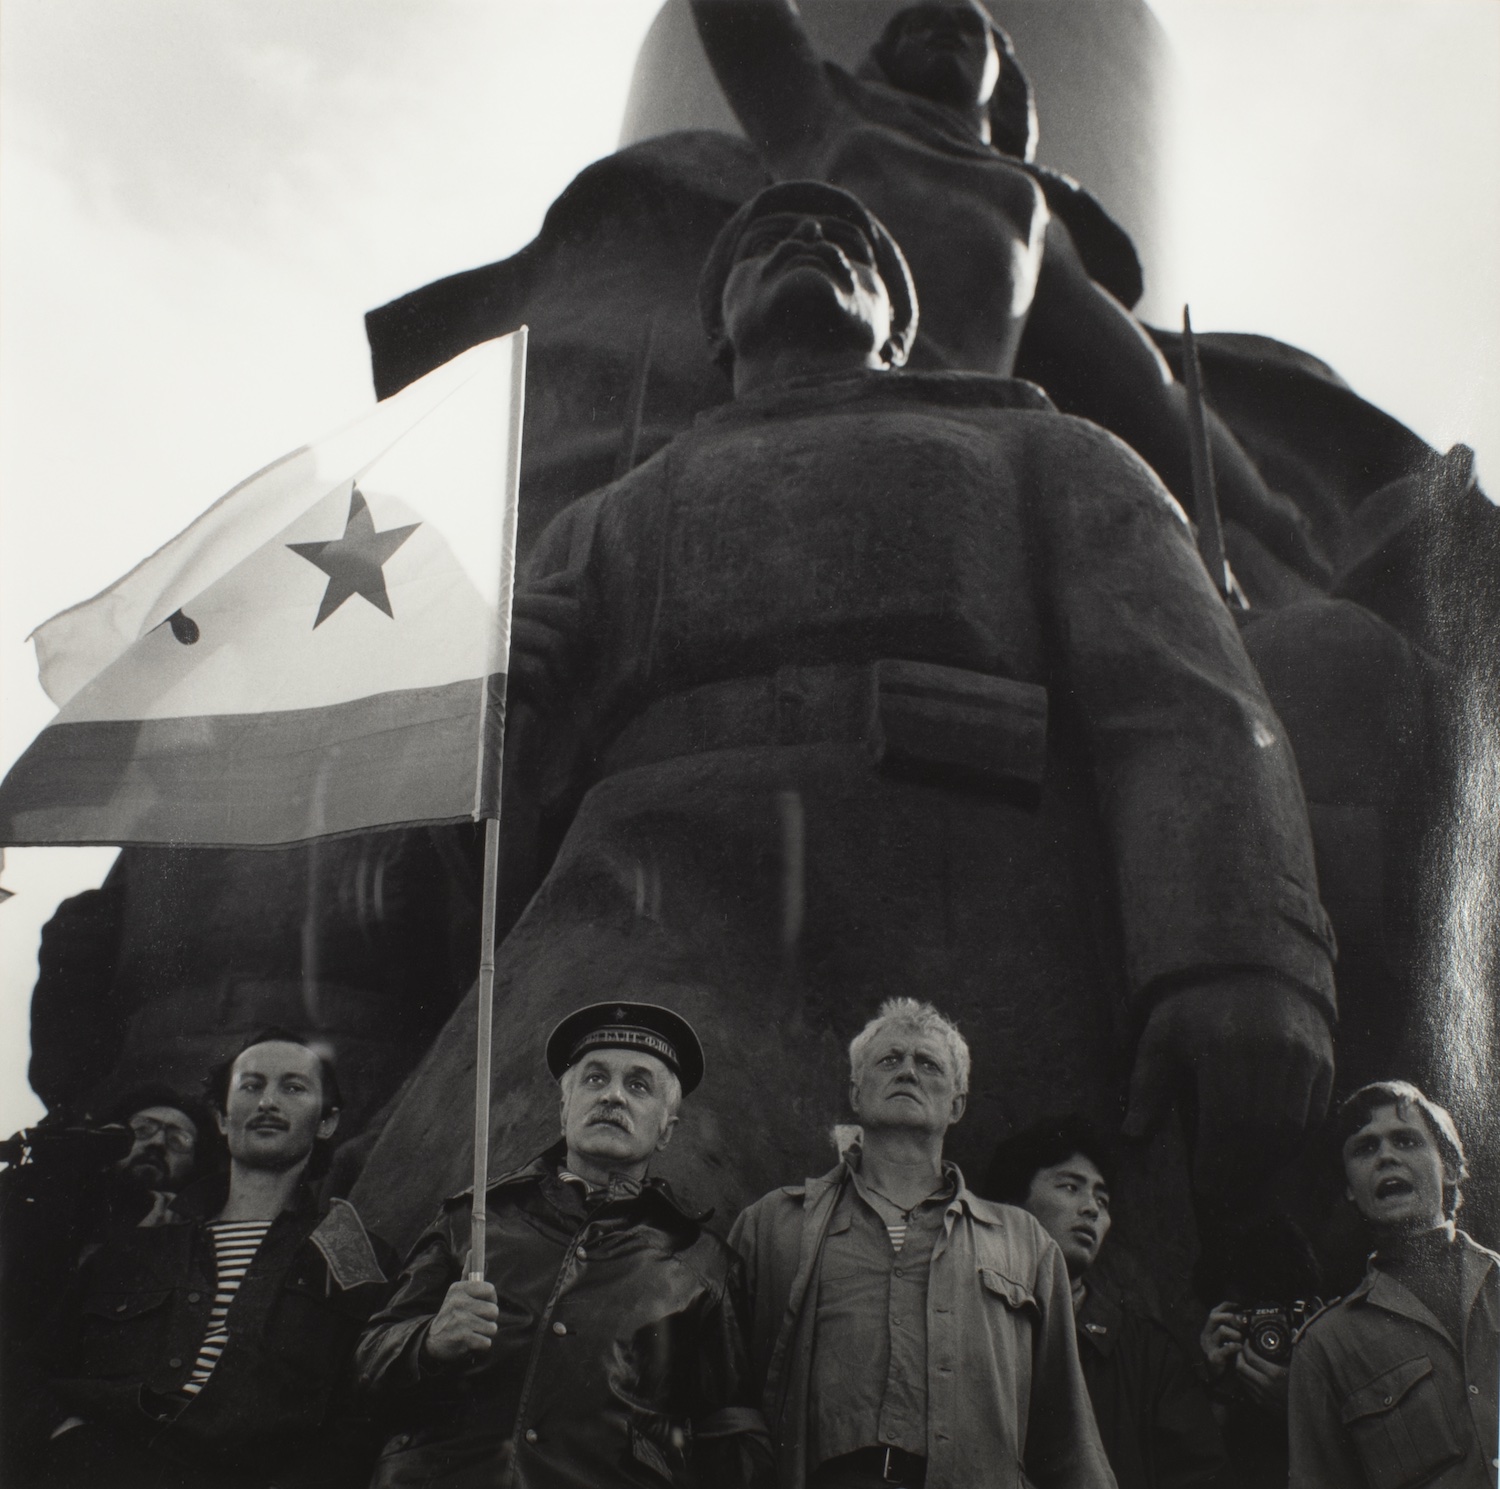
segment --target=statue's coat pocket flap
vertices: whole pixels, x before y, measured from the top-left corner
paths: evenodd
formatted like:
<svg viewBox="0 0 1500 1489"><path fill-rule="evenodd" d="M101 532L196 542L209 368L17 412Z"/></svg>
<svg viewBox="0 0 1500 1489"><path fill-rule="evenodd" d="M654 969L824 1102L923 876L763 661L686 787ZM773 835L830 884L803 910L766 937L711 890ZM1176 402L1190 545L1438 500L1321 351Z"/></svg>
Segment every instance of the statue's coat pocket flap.
<svg viewBox="0 0 1500 1489"><path fill-rule="evenodd" d="M882 762L889 767L955 773L979 785L1039 787L1045 771L1048 699L1044 686L951 667L903 660L883 660L876 664L877 706Z"/></svg>

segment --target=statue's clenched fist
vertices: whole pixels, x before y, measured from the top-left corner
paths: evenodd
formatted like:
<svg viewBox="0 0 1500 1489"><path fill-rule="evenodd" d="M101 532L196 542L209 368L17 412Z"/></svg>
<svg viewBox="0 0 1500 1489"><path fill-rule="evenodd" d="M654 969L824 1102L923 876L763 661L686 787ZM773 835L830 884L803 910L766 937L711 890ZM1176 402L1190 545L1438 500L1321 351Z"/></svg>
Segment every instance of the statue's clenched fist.
<svg viewBox="0 0 1500 1489"><path fill-rule="evenodd" d="M460 1280L451 1285L429 1329L422 1347L423 1355L436 1362L447 1364L457 1363L470 1355L487 1351L498 1329L497 1292L491 1283Z"/></svg>
<svg viewBox="0 0 1500 1489"><path fill-rule="evenodd" d="M1245 1192L1247 1180L1271 1169L1294 1149L1305 1131L1319 1123L1326 1111L1333 1077L1332 1037L1327 1018L1306 995L1269 976L1250 971L1181 990L1161 1000L1152 1011L1137 1051L1125 1135L1140 1138L1160 1123L1174 1100L1186 1096L1195 1120L1194 1179L1201 1194L1228 1199Z"/></svg>

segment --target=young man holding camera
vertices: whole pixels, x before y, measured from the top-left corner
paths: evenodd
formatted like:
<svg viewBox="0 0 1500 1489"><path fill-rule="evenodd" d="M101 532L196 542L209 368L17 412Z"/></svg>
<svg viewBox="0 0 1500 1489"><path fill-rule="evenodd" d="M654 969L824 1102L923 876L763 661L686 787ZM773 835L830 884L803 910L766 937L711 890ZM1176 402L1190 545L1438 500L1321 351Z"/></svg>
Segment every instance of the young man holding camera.
<svg viewBox="0 0 1500 1489"><path fill-rule="evenodd" d="M1450 1114L1406 1081L1366 1085L1345 1101L1338 1118L1348 1195L1377 1236L1365 1280L1342 1301L1314 1318L1297 1344L1290 1375L1291 1489L1398 1489L1417 1484L1438 1489L1493 1489L1496 1483L1497 1395L1500 1391L1500 1256L1475 1242L1454 1224L1466 1170L1462 1144Z"/></svg>

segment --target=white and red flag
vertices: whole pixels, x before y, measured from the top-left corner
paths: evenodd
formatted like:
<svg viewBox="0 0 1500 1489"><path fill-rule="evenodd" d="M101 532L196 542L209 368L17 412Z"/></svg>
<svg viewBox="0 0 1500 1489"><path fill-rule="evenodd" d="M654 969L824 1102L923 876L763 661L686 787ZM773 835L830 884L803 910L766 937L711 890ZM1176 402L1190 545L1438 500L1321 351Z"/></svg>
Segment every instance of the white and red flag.
<svg viewBox="0 0 1500 1489"><path fill-rule="evenodd" d="M525 330L475 347L384 402L356 425L281 458L228 493L183 532L99 595L47 621L34 634L43 686L61 709L0 784L0 844L132 844L270 845L394 824L495 816L512 585L525 355Z"/></svg>

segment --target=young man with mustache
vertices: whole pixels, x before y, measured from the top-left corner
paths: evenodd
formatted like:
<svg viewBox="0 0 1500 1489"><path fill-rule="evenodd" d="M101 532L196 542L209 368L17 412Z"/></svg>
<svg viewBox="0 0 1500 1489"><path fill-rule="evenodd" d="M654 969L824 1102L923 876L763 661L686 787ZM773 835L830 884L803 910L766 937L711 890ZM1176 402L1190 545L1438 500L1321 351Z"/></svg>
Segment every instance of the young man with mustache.
<svg viewBox="0 0 1500 1489"><path fill-rule="evenodd" d="M344 1377L362 1323L387 1294L388 1249L366 1233L354 1208L341 1199L320 1207L306 1182L310 1161L339 1125L340 1094L332 1064L292 1033L270 1029L257 1036L208 1079L209 1090L230 1156L228 1188L199 1207L183 1195L157 1225L117 1232L87 1263L42 1351L46 1390L29 1406L34 1434L42 1443L29 1484L41 1489L311 1489L354 1489L365 1482L373 1452L368 1433L348 1409Z"/></svg>
<svg viewBox="0 0 1500 1489"><path fill-rule="evenodd" d="M1497 1397L1500 1393L1500 1258L1455 1226L1466 1168L1462 1143L1451 1115L1407 1081L1386 1081L1365 1086L1346 1099L1337 1118L1348 1194L1378 1242L1361 1285L1310 1323L1293 1351L1290 1381L1291 1486L1295 1489L1398 1489L1418 1485L1444 1489L1494 1489L1497 1470Z"/></svg>
<svg viewBox="0 0 1500 1489"><path fill-rule="evenodd" d="M981 1191L995 1200L1023 1208L1039 1222L1061 1249L1070 1279L1080 1360L1099 1431L1120 1489L1183 1489L1214 1484L1226 1458L1207 1393L1165 1327L1092 1275L1112 1226L1110 1160L1099 1137L1075 1116L1038 1123L1001 1142L992 1156Z"/></svg>
<svg viewBox="0 0 1500 1489"><path fill-rule="evenodd" d="M450 1199L412 1253L394 1299L373 1321L358 1350L358 1372L364 1389L406 1427L386 1444L371 1489L557 1489L690 1483L732 1489L768 1485L769 1455L753 1394L733 1296L738 1283L731 1253L659 1178L647 1177L651 1160L672 1138L681 1101L703 1077L703 1051L689 1023L671 1010L644 1003L604 1003L579 1010L558 1023L546 1045L547 1066L561 1087L562 1140L526 1166L492 1181L486 1193L488 1216L483 1281L468 1280L471 1190Z"/></svg>

